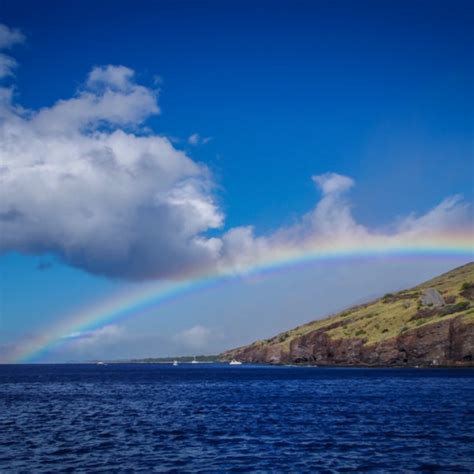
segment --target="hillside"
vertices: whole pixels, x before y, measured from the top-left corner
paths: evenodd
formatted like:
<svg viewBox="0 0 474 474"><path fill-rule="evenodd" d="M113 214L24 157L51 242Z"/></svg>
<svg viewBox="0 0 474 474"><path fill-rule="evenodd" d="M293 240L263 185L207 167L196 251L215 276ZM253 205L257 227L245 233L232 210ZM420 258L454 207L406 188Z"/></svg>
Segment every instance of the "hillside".
<svg viewBox="0 0 474 474"><path fill-rule="evenodd" d="M456 365L473 366L474 344L474 261L413 288L384 296L369 303L353 307L327 318L310 322L266 340L257 341L249 345L228 351L220 355L221 360L237 359L247 362L276 363L301 363L323 365L380 365L387 366L409 365Z"/></svg>

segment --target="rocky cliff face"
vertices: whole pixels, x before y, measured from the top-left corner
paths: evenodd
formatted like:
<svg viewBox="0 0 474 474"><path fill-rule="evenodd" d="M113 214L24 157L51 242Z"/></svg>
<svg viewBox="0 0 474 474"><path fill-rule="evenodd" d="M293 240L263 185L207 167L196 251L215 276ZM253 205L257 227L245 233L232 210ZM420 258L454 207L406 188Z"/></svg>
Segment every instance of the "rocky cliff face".
<svg viewBox="0 0 474 474"><path fill-rule="evenodd" d="M470 264L410 290L389 295L366 305L353 308L325 320L314 322L266 341L261 341L221 354L222 359L236 358L245 362L292 364L392 366L474 366L474 310L471 306L474 275L474 265ZM429 302L425 305L427 295L434 295L433 288L440 296L437 306Z"/></svg>

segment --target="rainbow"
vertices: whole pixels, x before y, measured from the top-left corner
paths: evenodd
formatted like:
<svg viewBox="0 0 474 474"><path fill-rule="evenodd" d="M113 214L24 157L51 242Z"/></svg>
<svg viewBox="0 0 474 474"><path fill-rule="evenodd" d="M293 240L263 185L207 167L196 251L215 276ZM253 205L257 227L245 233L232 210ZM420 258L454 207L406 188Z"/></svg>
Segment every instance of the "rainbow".
<svg viewBox="0 0 474 474"><path fill-rule="evenodd" d="M425 256L440 257L445 256L472 259L474 255L474 242L471 230L464 230L430 237L410 236L395 239L387 236L369 236L358 242L343 240L309 243L297 249L281 247L272 250L239 268L232 264L182 281L155 282L134 286L132 290L115 294L92 305L82 308L78 311L66 316L57 324L36 337L17 344L12 353L8 354L7 362L22 363L40 360L46 353L59 345L64 344L78 334L96 329L110 323L137 316L188 293L212 287L233 279L263 273L310 262L359 258L396 257L412 257Z"/></svg>

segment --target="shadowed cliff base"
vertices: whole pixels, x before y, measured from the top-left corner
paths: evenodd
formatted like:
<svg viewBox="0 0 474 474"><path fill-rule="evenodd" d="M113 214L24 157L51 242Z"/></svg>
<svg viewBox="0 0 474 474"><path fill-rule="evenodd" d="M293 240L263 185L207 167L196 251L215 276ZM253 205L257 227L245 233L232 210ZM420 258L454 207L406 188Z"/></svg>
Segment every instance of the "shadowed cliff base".
<svg viewBox="0 0 474 474"><path fill-rule="evenodd" d="M279 364L296 364L361 366L474 366L474 261L410 289L388 294L374 301L353 307L324 319L316 320L273 337L225 352L220 355L221 360L237 359L245 362Z"/></svg>

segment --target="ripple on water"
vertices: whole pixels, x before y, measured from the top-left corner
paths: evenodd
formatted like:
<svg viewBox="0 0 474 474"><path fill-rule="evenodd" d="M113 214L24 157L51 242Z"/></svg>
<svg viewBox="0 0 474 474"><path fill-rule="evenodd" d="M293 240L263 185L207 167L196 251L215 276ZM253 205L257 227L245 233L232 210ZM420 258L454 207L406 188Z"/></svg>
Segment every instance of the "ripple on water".
<svg viewBox="0 0 474 474"><path fill-rule="evenodd" d="M474 413L470 404L474 398L474 373L468 370L377 370L244 367L239 369L217 366L184 367L123 365L100 367L89 365L53 366L0 366L0 472L108 471L177 472L260 472L277 471L310 472L315 470L331 472L390 472L423 470L433 472L472 472L474 468Z"/></svg>

